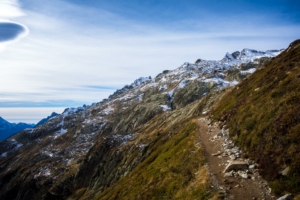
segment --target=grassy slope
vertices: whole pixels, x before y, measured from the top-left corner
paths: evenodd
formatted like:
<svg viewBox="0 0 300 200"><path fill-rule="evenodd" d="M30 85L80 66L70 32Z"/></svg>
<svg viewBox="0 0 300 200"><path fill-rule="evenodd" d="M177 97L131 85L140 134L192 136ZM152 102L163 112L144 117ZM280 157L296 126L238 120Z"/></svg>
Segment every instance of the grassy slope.
<svg viewBox="0 0 300 200"><path fill-rule="evenodd" d="M170 130L163 127L153 131L151 134L161 135L157 141L151 145L153 150L149 157L141 163L130 173L125 177L121 179L114 185L108 188L102 193L95 198L98 199L180 199L208 199L211 195L208 188L209 182L209 178L206 170L204 166L204 160L201 148L199 144L197 144L197 127L195 123L189 120L172 129L173 134L169 134Z"/></svg>
<svg viewBox="0 0 300 200"><path fill-rule="evenodd" d="M274 193L279 194L290 192L296 194L300 194L300 89L300 39L291 44L289 48L277 57L267 62L264 68L256 72L247 79L227 93L215 108L213 114L213 119L224 121L229 126L231 135L242 148L247 152L249 156L257 161L260 165L263 176L269 181ZM290 166L290 170L287 176L280 176L279 172L288 166Z"/></svg>

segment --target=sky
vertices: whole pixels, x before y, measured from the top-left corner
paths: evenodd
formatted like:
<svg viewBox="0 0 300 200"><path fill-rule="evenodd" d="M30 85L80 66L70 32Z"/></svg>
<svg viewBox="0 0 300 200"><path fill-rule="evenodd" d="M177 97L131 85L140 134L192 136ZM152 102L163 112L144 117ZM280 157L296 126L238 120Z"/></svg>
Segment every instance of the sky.
<svg viewBox="0 0 300 200"><path fill-rule="evenodd" d="M135 0L103 0L99 1L89 0L53 0L49 1L33 0L0 0L0 116L11 122L18 122L37 123L42 116L46 117L54 111L61 113L66 107L76 107L100 101L127 84L131 84L136 78L150 76L154 77L165 69L175 69L185 62L193 62L199 58L210 60L221 60L227 52L241 51L244 47L259 50L280 49L285 48L294 40L299 39L300 27L300 2L296 0L237 0L233 1L225 0L149 0L145 1Z"/></svg>

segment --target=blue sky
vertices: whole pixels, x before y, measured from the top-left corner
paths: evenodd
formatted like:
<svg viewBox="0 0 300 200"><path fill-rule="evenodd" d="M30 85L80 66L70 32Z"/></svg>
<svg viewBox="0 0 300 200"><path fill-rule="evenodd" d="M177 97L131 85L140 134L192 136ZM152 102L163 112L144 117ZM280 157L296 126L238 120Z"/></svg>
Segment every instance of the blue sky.
<svg viewBox="0 0 300 200"><path fill-rule="evenodd" d="M41 114L39 107L47 117L48 107L53 108L53 111L61 112L62 108L76 106L98 102L107 97L117 89L131 83L139 77L154 76L166 69L175 69L185 62L194 62L197 58L219 60L228 52L250 48L261 50L286 48L292 41L299 38L300 26L300 2L289 0L242 1L198 0L149 0L145 1L135 0L103 0L99 1L89 0L53 0L49 1L31 0L1 0L0 5L0 116L11 121L37 122ZM12 116L16 109L25 107L29 117ZM15 29L7 29L8 22Z"/></svg>

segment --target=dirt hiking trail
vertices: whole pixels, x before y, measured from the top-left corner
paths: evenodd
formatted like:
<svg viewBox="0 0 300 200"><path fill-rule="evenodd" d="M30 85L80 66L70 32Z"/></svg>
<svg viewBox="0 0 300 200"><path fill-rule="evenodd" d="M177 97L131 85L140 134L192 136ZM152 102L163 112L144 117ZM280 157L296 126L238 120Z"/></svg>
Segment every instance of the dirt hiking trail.
<svg viewBox="0 0 300 200"><path fill-rule="evenodd" d="M213 125L207 118L197 118L198 130L198 137L204 149L205 157L208 164L207 167L213 182L213 187L219 190L219 195L220 199L241 200L272 200L276 198L270 194L271 191L266 182L260 176L256 168L257 166L254 162L242 158L242 152L238 147L234 145L233 141L228 138L228 130L218 128L216 124ZM224 171L230 162L232 166L225 172ZM243 168L239 169L243 165L234 165L234 163L244 163Z"/></svg>

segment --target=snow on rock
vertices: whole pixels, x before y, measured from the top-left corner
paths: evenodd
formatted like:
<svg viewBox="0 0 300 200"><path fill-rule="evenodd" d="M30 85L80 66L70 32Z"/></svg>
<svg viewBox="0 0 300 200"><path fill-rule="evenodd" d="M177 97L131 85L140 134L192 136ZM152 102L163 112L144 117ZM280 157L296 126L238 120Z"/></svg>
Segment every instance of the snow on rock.
<svg viewBox="0 0 300 200"><path fill-rule="evenodd" d="M12 142L16 145L16 148L20 148L22 145L23 144L19 143L14 139L10 140Z"/></svg>
<svg viewBox="0 0 300 200"><path fill-rule="evenodd" d="M222 87L233 86L239 83L239 82L235 80L231 81L227 81L223 79L219 78L211 78L207 79L204 79L203 82L210 83L215 83L219 86L217 87Z"/></svg>
<svg viewBox="0 0 300 200"><path fill-rule="evenodd" d="M65 134L68 130L69 129L65 129L61 128L60 130L56 132L59 136L60 135Z"/></svg>
<svg viewBox="0 0 300 200"><path fill-rule="evenodd" d="M225 57L221 60L224 63L226 63L232 66L233 65L237 65L248 62L252 62L256 59L263 57L274 57L280 54L283 50L284 49L279 50L275 50L259 51L251 49L246 48L239 52L237 51L231 54L230 53L226 53Z"/></svg>
<svg viewBox="0 0 300 200"><path fill-rule="evenodd" d="M202 112L203 115L207 114L209 111L210 110L206 110Z"/></svg>
<svg viewBox="0 0 300 200"><path fill-rule="evenodd" d="M127 144L127 142L131 140L135 135L135 134L122 135L120 134L116 134L112 136L114 139L121 142L120 146L122 146L126 144Z"/></svg>
<svg viewBox="0 0 300 200"><path fill-rule="evenodd" d="M143 100L143 94L141 94L138 96L138 100L141 101Z"/></svg>
<svg viewBox="0 0 300 200"><path fill-rule="evenodd" d="M101 111L103 114L107 115L112 112L113 112L114 108L110 105L109 104L106 108Z"/></svg>
<svg viewBox="0 0 300 200"><path fill-rule="evenodd" d="M82 111L83 111L89 108L91 106L82 105L84 106L75 108L74 107L66 108L62 114L64 116L70 115L77 112Z"/></svg>
<svg viewBox="0 0 300 200"><path fill-rule="evenodd" d="M50 169L49 169L45 167L46 168L43 168L39 169L38 174L36 174L34 175L34 179L37 179L39 177L43 177L52 175L51 174L51 173Z"/></svg>
<svg viewBox="0 0 300 200"><path fill-rule="evenodd" d="M239 72L242 74L251 74L255 72L257 70L254 68L252 68L247 70L241 71Z"/></svg>
<svg viewBox="0 0 300 200"><path fill-rule="evenodd" d="M2 153L0 157L6 157L8 152L3 152L5 153Z"/></svg>
<svg viewBox="0 0 300 200"><path fill-rule="evenodd" d="M167 105L160 105L161 108L162 106L163 111L167 111L172 109Z"/></svg>
<svg viewBox="0 0 300 200"><path fill-rule="evenodd" d="M32 128L27 128L23 130L25 133L30 134L32 133L34 129Z"/></svg>
<svg viewBox="0 0 300 200"><path fill-rule="evenodd" d="M19 148L23 146L23 144L21 143L19 143L14 139L10 140L8 140L9 144L12 148L6 152L2 153L0 157L6 157L8 153L17 151Z"/></svg>
<svg viewBox="0 0 300 200"><path fill-rule="evenodd" d="M147 77L140 77L140 78L135 80L134 83L131 84L132 87L133 85L133 87L141 85L143 83L148 82L146 81L151 81L151 79L152 81L151 76Z"/></svg>

